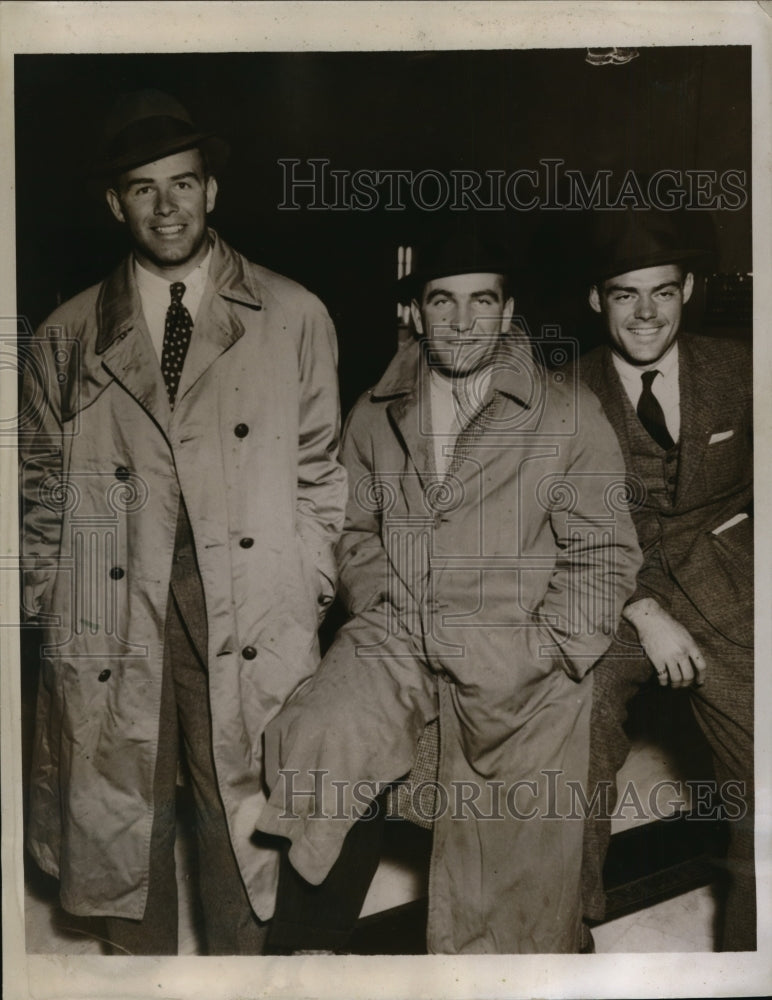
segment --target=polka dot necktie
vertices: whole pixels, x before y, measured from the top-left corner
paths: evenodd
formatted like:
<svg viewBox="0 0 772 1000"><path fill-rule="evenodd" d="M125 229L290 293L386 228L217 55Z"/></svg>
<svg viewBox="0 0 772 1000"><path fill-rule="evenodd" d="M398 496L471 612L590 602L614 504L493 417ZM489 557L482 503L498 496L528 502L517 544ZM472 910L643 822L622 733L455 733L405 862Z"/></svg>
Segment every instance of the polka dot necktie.
<svg viewBox="0 0 772 1000"><path fill-rule="evenodd" d="M186 286L181 282L175 282L170 285L171 302L167 310L162 350L161 365L171 407L174 407L184 362L193 330L193 323L190 313L182 302Z"/></svg>
<svg viewBox="0 0 772 1000"><path fill-rule="evenodd" d="M673 447L674 442L668 430L662 408L652 390L652 383L656 376L660 374L659 369L642 372L642 392L637 407L637 414L644 427L650 435L663 449L668 450Z"/></svg>

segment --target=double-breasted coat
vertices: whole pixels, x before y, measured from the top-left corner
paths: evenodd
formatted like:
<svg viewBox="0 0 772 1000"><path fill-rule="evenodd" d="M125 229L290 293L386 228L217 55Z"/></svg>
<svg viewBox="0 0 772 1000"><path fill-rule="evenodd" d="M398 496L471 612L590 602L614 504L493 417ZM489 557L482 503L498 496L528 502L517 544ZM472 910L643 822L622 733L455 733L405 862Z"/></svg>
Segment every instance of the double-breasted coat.
<svg viewBox="0 0 772 1000"><path fill-rule="evenodd" d="M21 422L25 610L41 622L45 633L31 781L28 845L42 869L60 878L62 904L70 912L139 918L144 910L153 809L152 788L157 749L165 618L180 496L188 510L206 605L213 754L231 839L252 905L262 919L272 913L276 874L276 852L253 843L254 823L264 801L262 729L292 691L318 664L317 631L321 609L333 596L336 573L332 550L342 525L347 480L337 457L339 426L335 336L327 311L315 297L294 282L249 262L212 233L213 257L173 412L141 309L130 258L104 281L58 308L28 345Z"/></svg>

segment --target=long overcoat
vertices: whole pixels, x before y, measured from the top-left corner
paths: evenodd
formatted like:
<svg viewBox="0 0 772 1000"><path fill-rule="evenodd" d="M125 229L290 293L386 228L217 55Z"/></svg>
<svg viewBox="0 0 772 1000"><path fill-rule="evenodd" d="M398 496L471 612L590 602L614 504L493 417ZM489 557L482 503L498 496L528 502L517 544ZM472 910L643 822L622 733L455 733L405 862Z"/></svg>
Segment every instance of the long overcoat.
<svg viewBox="0 0 772 1000"><path fill-rule="evenodd" d="M60 879L62 906L74 913L141 918L146 901L166 611L179 502L183 496L191 523L207 611L209 683L215 765L234 850L253 906L262 919L271 916L276 878L276 852L253 841L255 821L264 801L262 732L288 695L318 664L317 631L321 607L333 597L335 574L333 548L342 524L347 478L337 459L339 420L334 329L323 305L300 285L247 261L212 233L213 257L173 413L143 316L130 258L109 277L58 308L27 346L21 426L25 611L43 623L44 639L31 782L28 845L41 868Z"/></svg>
<svg viewBox="0 0 772 1000"><path fill-rule="evenodd" d="M305 878L318 884L329 870L356 815L358 797L409 772L426 725L439 717L439 765L435 804L424 808L435 819L429 893L428 948L435 953L571 951L579 946L582 809L570 797L586 789L592 665L607 648L623 605L632 593L641 558L626 500L624 465L616 438L595 397L582 385L536 364L527 337L516 333L503 339L485 397L459 400L460 432L446 476L436 474L428 386L431 345L407 341L377 386L356 403L344 435L343 458L349 477L349 502L338 554L342 598L353 617L339 634L319 669L267 728L267 773L280 776L258 824L261 830L291 838L290 860ZM315 789L313 796L294 795L295 789Z"/></svg>

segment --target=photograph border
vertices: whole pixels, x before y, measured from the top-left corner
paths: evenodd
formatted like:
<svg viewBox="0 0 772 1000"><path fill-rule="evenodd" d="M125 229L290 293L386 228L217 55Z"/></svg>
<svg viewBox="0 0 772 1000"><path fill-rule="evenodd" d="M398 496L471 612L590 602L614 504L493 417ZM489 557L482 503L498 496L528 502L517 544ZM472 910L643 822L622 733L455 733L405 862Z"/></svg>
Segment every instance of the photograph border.
<svg viewBox="0 0 772 1000"><path fill-rule="evenodd" d="M0 429L16 420L16 362L11 345L17 329L14 178L14 56L20 53L215 52L574 48L603 46L748 45L752 47L753 138L754 384L756 440L756 651L756 857L759 941L757 953L560 956L446 956L257 958L137 958L25 954L21 766L21 695L19 683L17 454L14 447L0 441L0 615L0 735L2 739L2 888L4 995L10 1000L76 1000L107 997L211 1000L262 997L461 997L751 996L768 993L772 983L768 956L772 945L771 865L772 855L772 737L769 725L772 679L764 654L772 647L772 532L770 528L772 474L765 458L772 450L772 350L766 328L772 313L772 196L771 65L772 4L744 0L609 2L427 2L139 3L8 3L0 7L0 147L2 151L0 278Z"/></svg>

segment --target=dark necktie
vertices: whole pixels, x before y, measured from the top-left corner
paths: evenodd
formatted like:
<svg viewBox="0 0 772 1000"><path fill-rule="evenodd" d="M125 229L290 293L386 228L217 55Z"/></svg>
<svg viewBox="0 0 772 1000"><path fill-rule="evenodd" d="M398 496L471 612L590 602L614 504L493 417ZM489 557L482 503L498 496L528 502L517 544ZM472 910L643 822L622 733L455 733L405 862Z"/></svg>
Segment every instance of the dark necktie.
<svg viewBox="0 0 772 1000"><path fill-rule="evenodd" d="M652 383L655 377L660 374L658 370L644 371L641 376L643 388L637 407L637 414L642 424L649 434L663 449L668 450L673 447L674 442L667 428L662 407L652 391Z"/></svg>
<svg viewBox="0 0 772 1000"><path fill-rule="evenodd" d="M184 362L192 334L193 322L188 310L182 302L186 285L180 281L170 285L171 302L167 310L162 350L161 365L171 407L174 406Z"/></svg>

